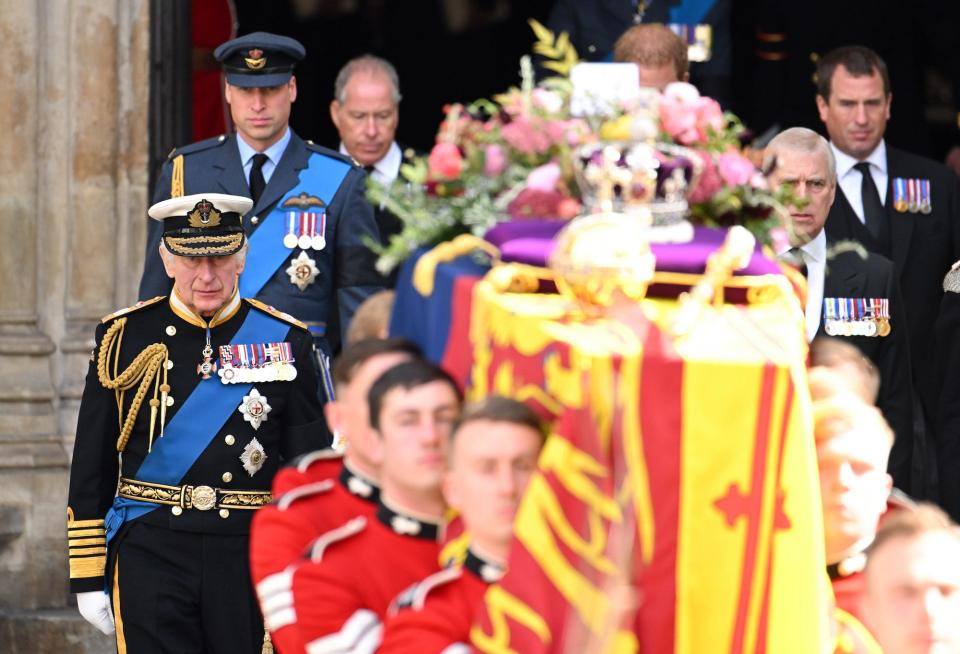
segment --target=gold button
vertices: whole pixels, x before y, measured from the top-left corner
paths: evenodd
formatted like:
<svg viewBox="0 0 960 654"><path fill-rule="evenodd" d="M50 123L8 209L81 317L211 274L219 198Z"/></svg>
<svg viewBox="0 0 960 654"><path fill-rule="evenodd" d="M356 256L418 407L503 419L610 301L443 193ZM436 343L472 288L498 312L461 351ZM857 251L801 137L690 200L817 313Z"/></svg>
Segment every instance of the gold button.
<svg viewBox="0 0 960 654"><path fill-rule="evenodd" d="M174 365L172 361L168 359L166 363L166 367L168 370L172 369L173 365Z"/></svg>
<svg viewBox="0 0 960 654"><path fill-rule="evenodd" d="M165 330L167 335L172 336L176 335L176 330L175 326L171 325L168 325Z"/></svg>
<svg viewBox="0 0 960 654"><path fill-rule="evenodd" d="M259 220L259 217L255 215L251 217L251 223L255 225L258 224Z"/></svg>
<svg viewBox="0 0 960 654"><path fill-rule="evenodd" d="M226 435L224 440L227 445L234 445L235 441L235 439L233 435L227 434L229 435Z"/></svg>
<svg viewBox="0 0 960 654"><path fill-rule="evenodd" d="M219 512L220 517L224 519L226 519L229 515L229 510L227 509L221 509Z"/></svg>
<svg viewBox="0 0 960 654"><path fill-rule="evenodd" d="M227 483L231 482L233 478L232 473L228 472L224 472L222 476L222 480Z"/></svg>
<svg viewBox="0 0 960 654"><path fill-rule="evenodd" d="M176 516L180 516L182 513L183 509L179 506L173 506L171 510L172 514Z"/></svg>
<svg viewBox="0 0 960 654"><path fill-rule="evenodd" d="M167 398L166 402L168 407L171 406L173 406L174 402L174 398L173 397L168 395Z"/></svg>

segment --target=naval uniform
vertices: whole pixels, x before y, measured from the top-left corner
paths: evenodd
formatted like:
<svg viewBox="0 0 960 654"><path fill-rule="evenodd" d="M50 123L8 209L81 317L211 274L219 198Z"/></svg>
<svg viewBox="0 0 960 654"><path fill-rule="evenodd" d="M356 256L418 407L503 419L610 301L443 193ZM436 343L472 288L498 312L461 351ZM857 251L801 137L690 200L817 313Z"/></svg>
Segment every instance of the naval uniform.
<svg viewBox="0 0 960 654"><path fill-rule="evenodd" d="M322 350L330 356L330 345L341 342L341 334L327 334L327 323L337 323L344 334L358 305L371 294L382 289L385 281L374 268L376 258L364 242L378 242L379 234L370 204L364 198L364 172L347 157L302 139L290 130L290 139L258 200L243 220L251 245L240 283L241 295L258 299L305 322ZM171 197L173 193L192 194L215 192L251 196L235 133L210 139L175 149L163 167L154 194L154 203ZM171 286L157 251L162 227L152 222L148 231L144 270L139 291L140 299L168 293ZM282 243L289 232L296 236L322 236L322 240L309 238L289 249ZM302 214L314 215L305 225ZM255 277L261 261L265 271ZM298 214L289 226L290 214Z"/></svg>
<svg viewBox="0 0 960 654"><path fill-rule="evenodd" d="M314 654L343 651L356 653L373 652L379 644L383 620L392 601L401 591L438 569L440 525L392 510L381 500L374 519L358 517L318 538L312 547L310 559L299 566L293 574L292 597L294 612L288 614L298 633L299 650Z"/></svg>
<svg viewBox="0 0 960 654"><path fill-rule="evenodd" d="M502 577L503 569L496 564L486 561L469 549L464 563L441 570L407 589L395 600L388 613L378 654L468 654L469 648L471 626L489 585Z"/></svg>
<svg viewBox="0 0 960 654"><path fill-rule="evenodd" d="M253 511L270 501L270 480L283 461L318 447L321 422L309 332L289 316L235 295L208 321L191 312L176 293L170 297L158 297L105 318L99 326L80 408L69 486L68 527L71 592L107 590L111 594L120 652L259 652L264 633L247 567L248 532ZM208 342L220 362L234 360L233 373L239 373L259 346L272 347L270 358L284 374L258 373L254 382L227 384L215 371L203 380L198 369ZM146 387L141 394L137 381L121 393L106 386L133 369L146 369Z"/></svg>
<svg viewBox="0 0 960 654"><path fill-rule="evenodd" d="M351 471L341 455L331 455L329 449L306 455L297 465L282 469L274 480L274 502L257 512L251 529L250 550L251 576L274 644L281 652L296 651L297 633L287 620L293 572L318 537L358 516L373 519L380 493L377 483Z"/></svg>

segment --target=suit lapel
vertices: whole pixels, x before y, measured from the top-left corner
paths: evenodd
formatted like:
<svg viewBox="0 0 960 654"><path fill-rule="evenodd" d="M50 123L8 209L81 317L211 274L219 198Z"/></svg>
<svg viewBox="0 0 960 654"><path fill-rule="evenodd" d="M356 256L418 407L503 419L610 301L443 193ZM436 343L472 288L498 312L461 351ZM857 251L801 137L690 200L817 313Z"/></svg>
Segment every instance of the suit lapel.
<svg viewBox="0 0 960 654"><path fill-rule="evenodd" d="M218 157L213 163L213 168L217 171L216 176L217 182L224 193L250 197L250 191L244 175L238 147L236 143L237 137L235 133L228 136L228 142L220 148Z"/></svg>
<svg viewBox="0 0 960 654"><path fill-rule="evenodd" d="M309 153L303 141L295 134L291 132L291 139L273 173L259 200L252 210L255 215L263 213L277 202L283 195L297 184L299 179L299 171L306 167L309 159ZM324 201L329 203L330 199L324 197Z"/></svg>
<svg viewBox="0 0 960 654"><path fill-rule="evenodd" d="M898 212L893 207L893 180L897 177L906 177L907 173L900 168L900 162L895 150L888 146L887 152L888 183L885 207L890 223L892 241L891 246L891 257L899 270L903 270L908 256L914 224L915 216Z"/></svg>

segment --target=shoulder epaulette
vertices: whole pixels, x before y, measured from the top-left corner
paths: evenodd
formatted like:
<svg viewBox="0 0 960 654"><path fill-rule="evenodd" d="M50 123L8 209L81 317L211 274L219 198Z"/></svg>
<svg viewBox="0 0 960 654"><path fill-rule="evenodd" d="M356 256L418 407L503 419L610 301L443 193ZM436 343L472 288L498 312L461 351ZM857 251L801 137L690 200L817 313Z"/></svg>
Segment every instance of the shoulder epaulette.
<svg viewBox="0 0 960 654"><path fill-rule="evenodd" d="M458 566L452 566L443 569L410 586L396 597L390 608L390 613L395 613L401 609L408 608L419 612L424 608L427 597L431 591L457 580L462 576L462 568Z"/></svg>
<svg viewBox="0 0 960 654"><path fill-rule="evenodd" d="M172 159L177 156L182 155L189 154L211 148L223 144L227 139L226 133L219 136L210 138L200 141L182 146L173 148L167 158Z"/></svg>
<svg viewBox="0 0 960 654"><path fill-rule="evenodd" d="M245 298L246 301L256 308L276 318L288 323L306 330L307 328L306 324L298 320L292 316L260 301L252 298Z"/></svg>
<svg viewBox="0 0 960 654"><path fill-rule="evenodd" d="M960 261L957 261L952 265L950 270L943 279L943 288L945 292L960 293Z"/></svg>
<svg viewBox="0 0 960 654"><path fill-rule="evenodd" d="M114 319L152 305L166 298L167 296L162 295L146 300L140 301L133 305L119 310L102 318L100 323L106 323Z"/></svg>
<svg viewBox="0 0 960 654"><path fill-rule="evenodd" d="M304 142L308 150L334 158L356 167L360 166L356 160L349 156L343 154L338 151L327 148L319 145L310 140L305 140Z"/></svg>
<svg viewBox="0 0 960 654"><path fill-rule="evenodd" d="M346 523L336 528L325 533L313 541L308 550L308 556L311 561L316 562L322 561L325 551L330 545L347 539L361 532L365 529L367 522L366 518L361 515L350 520Z"/></svg>
<svg viewBox="0 0 960 654"><path fill-rule="evenodd" d="M339 460L343 460L343 452L332 448L315 450L302 455L293 461L298 471L302 473L307 471L310 466L319 461Z"/></svg>
<svg viewBox="0 0 960 654"><path fill-rule="evenodd" d="M334 481L330 479L320 481L302 485L292 489L283 494L277 501L277 508L281 511L285 511L294 502L301 499L329 492L334 486Z"/></svg>

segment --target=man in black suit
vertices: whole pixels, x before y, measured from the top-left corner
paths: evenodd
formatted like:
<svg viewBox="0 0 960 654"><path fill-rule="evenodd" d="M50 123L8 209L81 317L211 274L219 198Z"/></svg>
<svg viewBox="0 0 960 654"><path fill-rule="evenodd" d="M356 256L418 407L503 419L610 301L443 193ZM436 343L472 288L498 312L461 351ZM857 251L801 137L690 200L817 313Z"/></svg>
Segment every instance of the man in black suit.
<svg viewBox="0 0 960 654"><path fill-rule="evenodd" d="M896 486L909 492L914 488L911 469L913 431L910 362L905 316L893 264L880 255L867 254L865 258L853 251L830 252L834 244L824 231L824 224L836 193L835 163L831 149L825 139L811 130L798 127L781 132L768 144L767 155L775 164L770 179L772 185L788 185L805 205L790 207L790 248L781 254L806 268L808 283L805 312L807 340L826 333L849 341L874 362L882 376L877 404L897 436L889 461L889 470Z"/></svg>
<svg viewBox="0 0 960 654"><path fill-rule="evenodd" d="M298 94L293 66L305 56L303 45L289 37L257 32L223 43L214 53L225 72L225 94L237 132L174 149L163 168L154 193L154 203L179 195L216 192L251 197L255 204L243 218L251 245L246 267L239 281L240 296L255 298L303 321L309 328L323 364L341 338L336 323L345 331L359 303L383 287L383 279L374 269L375 257L364 242L379 236L370 205L364 200L364 172L345 156L303 140L289 128L290 109ZM145 265L139 292L141 300L170 293L171 283L164 271L158 249L161 233L158 224L149 225Z"/></svg>
<svg viewBox="0 0 960 654"><path fill-rule="evenodd" d="M932 439L922 436L938 411L938 390L934 379L936 357L933 334L941 302L943 277L960 256L960 193L955 175L939 163L887 146L883 138L891 112L892 95L886 65L876 53L864 47L854 46L834 49L819 61L817 108L831 140L840 191L827 219L826 230L833 239L857 241L870 251L892 259L903 294L913 373L913 382L918 400L914 406L915 428L914 476L921 474L929 485L918 494L925 496L932 491L934 466L924 444Z"/></svg>
<svg viewBox="0 0 960 654"><path fill-rule="evenodd" d="M397 72L390 62L372 55L364 55L348 61L339 72L335 82L334 97L330 105L331 119L338 131L341 140L339 148L340 153L351 158L365 169L368 175L383 186L388 187L397 181L401 164L412 156L412 151L404 152L394 139L399 120L399 105L401 97ZM389 243L390 237L400 232L403 226L401 220L382 207L373 207L380 234L380 242L385 246ZM396 271L388 277L388 286L396 285Z"/></svg>

